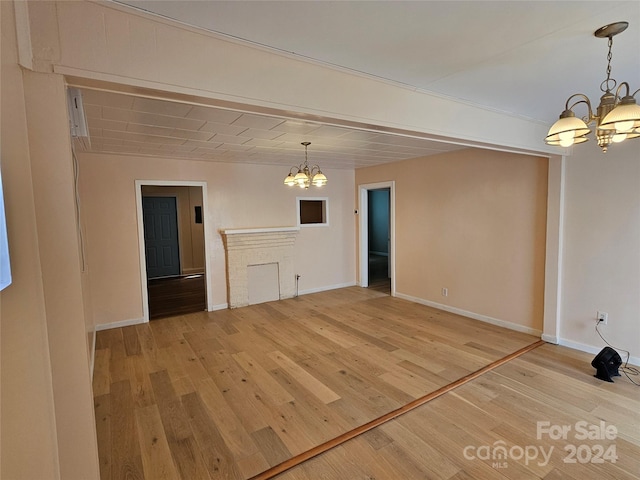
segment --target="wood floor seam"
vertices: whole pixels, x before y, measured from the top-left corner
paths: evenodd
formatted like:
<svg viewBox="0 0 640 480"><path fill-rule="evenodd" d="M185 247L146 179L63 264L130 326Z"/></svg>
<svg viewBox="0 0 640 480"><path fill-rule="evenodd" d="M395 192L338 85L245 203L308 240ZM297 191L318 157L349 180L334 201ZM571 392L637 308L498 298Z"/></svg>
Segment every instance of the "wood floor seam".
<svg viewBox="0 0 640 480"><path fill-rule="evenodd" d="M343 444L365 433L405 414L453 390L538 347L546 343L542 339L524 347L477 370L466 376L412 401L405 405L395 410L370 421L320 445L299 454L253 477L248 480L269 480L311 459Z"/></svg>

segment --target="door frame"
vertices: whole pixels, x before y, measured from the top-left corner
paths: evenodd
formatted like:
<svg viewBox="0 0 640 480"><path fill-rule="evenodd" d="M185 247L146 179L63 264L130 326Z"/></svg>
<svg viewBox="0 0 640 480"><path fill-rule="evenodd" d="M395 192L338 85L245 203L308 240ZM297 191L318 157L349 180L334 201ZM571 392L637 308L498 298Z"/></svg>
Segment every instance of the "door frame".
<svg viewBox="0 0 640 480"><path fill-rule="evenodd" d="M143 307L143 322L149 322L148 290L147 283L148 283L146 263L145 248L143 215L142 202L142 186L160 186L183 187L196 186L202 188L202 212L204 224L205 287L207 311L213 311L212 297L212 285L211 281L212 263L210 247L210 241L213 237L212 235L210 222L206 221L208 208L207 182L191 181L149 180L135 180L135 189L137 214L140 269L141 292Z"/></svg>
<svg viewBox="0 0 640 480"><path fill-rule="evenodd" d="M359 285L362 287L368 287L368 275L369 271L368 262L368 191L389 188L390 202L389 228L390 234L389 259L389 267L391 279L391 296L396 296L395 261L395 181L388 181L369 184L358 185L359 213Z"/></svg>

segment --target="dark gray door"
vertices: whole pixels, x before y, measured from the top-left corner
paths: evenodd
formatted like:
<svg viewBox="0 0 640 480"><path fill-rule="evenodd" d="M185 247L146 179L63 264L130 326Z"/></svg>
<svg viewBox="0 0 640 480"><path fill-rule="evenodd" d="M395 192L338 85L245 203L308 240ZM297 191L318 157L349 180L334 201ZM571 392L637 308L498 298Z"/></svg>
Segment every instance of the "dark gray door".
<svg viewBox="0 0 640 480"><path fill-rule="evenodd" d="M143 206L143 216L145 243L145 252L147 268L147 277L150 278L179 275L180 269L176 201L175 197L150 197L145 196L142 200Z"/></svg>

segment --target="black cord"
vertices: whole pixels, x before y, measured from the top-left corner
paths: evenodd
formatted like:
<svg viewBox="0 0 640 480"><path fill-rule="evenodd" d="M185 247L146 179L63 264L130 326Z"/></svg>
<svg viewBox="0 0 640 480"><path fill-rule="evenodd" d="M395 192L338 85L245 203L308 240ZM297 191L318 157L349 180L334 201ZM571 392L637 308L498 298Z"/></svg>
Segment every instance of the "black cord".
<svg viewBox="0 0 640 480"><path fill-rule="evenodd" d="M629 366L628 363L630 356L630 352L624 349L619 348L615 347L608 342L603 336L599 330L598 327L601 322L602 321L598 320L595 326L596 331L600 337L607 345L615 350L618 350L626 354L626 359L623 364L619 369L619 370L623 372L630 382L637 386L640 386L640 383L635 382L630 376L631 375L636 376L640 375L640 369L633 366Z"/></svg>

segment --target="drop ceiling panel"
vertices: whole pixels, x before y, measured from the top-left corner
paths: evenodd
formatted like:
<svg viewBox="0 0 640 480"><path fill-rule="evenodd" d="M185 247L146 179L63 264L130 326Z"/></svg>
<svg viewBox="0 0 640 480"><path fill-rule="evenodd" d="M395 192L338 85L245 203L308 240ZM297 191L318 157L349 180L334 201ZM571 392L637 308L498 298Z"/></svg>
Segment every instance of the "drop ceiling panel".
<svg viewBox="0 0 640 480"><path fill-rule="evenodd" d="M224 124L230 124L243 115L238 112L221 109L214 109L197 106L193 106L186 116L192 119L204 120L208 122L212 122Z"/></svg>
<svg viewBox="0 0 640 480"><path fill-rule="evenodd" d="M242 136L245 137L260 138L258 139L271 140L280 139L284 134L283 132L270 130L263 130L254 128L250 128L242 132Z"/></svg>
<svg viewBox="0 0 640 480"><path fill-rule="evenodd" d="M306 135L310 134L319 129L322 126L318 124L305 123L300 121L292 120L285 120L285 121L273 127L271 130L278 131L290 134Z"/></svg>
<svg viewBox="0 0 640 480"><path fill-rule="evenodd" d="M151 113L159 115L165 115L177 117L185 117L193 108L193 106L185 104L181 104L176 102L167 102L160 100L137 97L133 97L135 98L132 108L133 111Z"/></svg>
<svg viewBox="0 0 640 480"><path fill-rule="evenodd" d="M124 122L128 122L133 121L132 119L134 112L130 110L126 110L122 108L118 108L110 107L108 103L103 104L97 104L102 106L101 111L101 115L104 119ZM88 118L92 118L90 112L92 111L91 106L96 104L92 104L92 99L85 99L83 93L83 99L85 107L85 113Z"/></svg>
<svg viewBox="0 0 640 480"><path fill-rule="evenodd" d="M130 122L145 125L153 125L173 128L185 130L202 130L203 125L206 125L206 121L187 118L154 114L139 112L132 112L130 117Z"/></svg>
<svg viewBox="0 0 640 480"><path fill-rule="evenodd" d="M90 134L91 151L122 154L164 156L185 159L292 166L304 161L304 148L300 142L309 141L309 162L321 164L323 168L353 168L423 156L463 147L429 140L311 122L176 102L117 93L83 89L83 101Z"/></svg>
<svg viewBox="0 0 640 480"><path fill-rule="evenodd" d="M216 142L220 142L226 144L243 145L250 141L252 137L246 137L243 135L236 135L238 136L217 133L212 137Z"/></svg>
<svg viewBox="0 0 640 480"><path fill-rule="evenodd" d="M233 121L233 125L239 126L243 126L249 128L268 130L284 122L284 119L265 116L261 116L252 114L243 114L237 119Z"/></svg>
<svg viewBox="0 0 640 480"><path fill-rule="evenodd" d="M215 122L206 122L203 126L198 129L201 131L205 131L223 135L227 135L234 136L238 135L248 129L246 127Z"/></svg>

